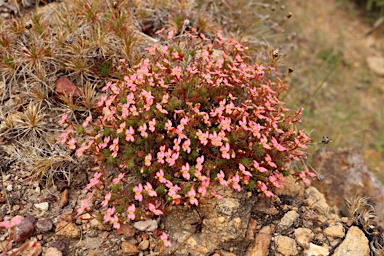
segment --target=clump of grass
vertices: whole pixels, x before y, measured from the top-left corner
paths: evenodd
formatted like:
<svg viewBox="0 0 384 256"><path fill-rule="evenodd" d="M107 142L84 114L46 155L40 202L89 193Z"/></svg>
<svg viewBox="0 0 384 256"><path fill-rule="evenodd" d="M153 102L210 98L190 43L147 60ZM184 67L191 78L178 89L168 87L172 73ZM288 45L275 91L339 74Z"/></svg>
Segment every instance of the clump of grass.
<svg viewBox="0 0 384 256"><path fill-rule="evenodd" d="M361 226L364 230L368 230L373 227L371 226L375 223L374 222L377 217L374 213L374 208L369 202L369 197L355 195L354 198L350 199L351 200L346 199L347 203L348 211L349 215L356 224L356 225Z"/></svg>

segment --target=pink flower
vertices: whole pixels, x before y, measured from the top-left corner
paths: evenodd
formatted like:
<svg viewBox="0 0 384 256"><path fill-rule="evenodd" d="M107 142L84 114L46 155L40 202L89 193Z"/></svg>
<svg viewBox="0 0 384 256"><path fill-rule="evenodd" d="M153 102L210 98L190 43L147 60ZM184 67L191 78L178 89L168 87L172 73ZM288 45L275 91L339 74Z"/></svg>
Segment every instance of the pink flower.
<svg viewBox="0 0 384 256"><path fill-rule="evenodd" d="M190 178L190 172L189 174L190 167L188 163L186 163L186 164L182 166L182 168L181 172L183 177L187 180L191 179Z"/></svg>
<svg viewBox="0 0 384 256"><path fill-rule="evenodd" d="M154 197L158 196L157 195L156 191L153 190L152 186L148 181L144 187L145 191L150 195L148 196Z"/></svg>
<svg viewBox="0 0 384 256"><path fill-rule="evenodd" d="M309 179L306 178L306 174L303 170L299 175L302 181L306 184L310 185L310 183L311 183Z"/></svg>
<svg viewBox="0 0 384 256"><path fill-rule="evenodd" d="M154 214L157 215L161 215L164 213L160 210L156 209L156 207L151 203L149 203L148 205L148 209Z"/></svg>
<svg viewBox="0 0 384 256"><path fill-rule="evenodd" d="M182 148L185 152L189 154L191 152L190 143L191 143L190 139L186 139L188 140L185 140L182 146Z"/></svg>
<svg viewBox="0 0 384 256"><path fill-rule="evenodd" d="M104 207L108 205L109 201L111 198L111 193L110 192L106 194L105 197L104 201L102 201L101 205Z"/></svg>
<svg viewBox="0 0 384 256"><path fill-rule="evenodd" d="M149 167L150 166L151 166L152 155L149 153L150 154L146 155L145 160L145 166Z"/></svg>
<svg viewBox="0 0 384 256"><path fill-rule="evenodd" d="M137 200L141 202L143 200L143 196L142 193L143 187L141 183L139 184L137 185L139 186L135 186L133 190L135 193L135 200Z"/></svg>
<svg viewBox="0 0 384 256"><path fill-rule="evenodd" d="M209 178L206 178L202 180L202 185L198 188L198 192L204 197L207 191L208 190L206 190L210 183L210 182Z"/></svg>
<svg viewBox="0 0 384 256"><path fill-rule="evenodd" d="M265 172L269 171L265 168L260 166L258 162L254 160L253 161L254 165L253 165L257 171L262 172L262 173Z"/></svg>
<svg viewBox="0 0 384 256"><path fill-rule="evenodd" d="M63 125L68 118L68 114L63 114L61 118L58 122L59 125Z"/></svg>
<svg viewBox="0 0 384 256"><path fill-rule="evenodd" d="M171 72L171 75L175 76L177 79L181 79L180 78L182 74L182 68L179 66L177 66L173 68Z"/></svg>
<svg viewBox="0 0 384 256"><path fill-rule="evenodd" d="M172 245L170 241L169 241L166 233L162 232L162 236L161 234L160 238L164 244L164 246L169 247L173 246Z"/></svg>
<svg viewBox="0 0 384 256"><path fill-rule="evenodd" d="M226 143L226 145L221 146L220 150L222 154L220 155L225 159L230 159L229 151L230 149L229 143Z"/></svg>
<svg viewBox="0 0 384 256"><path fill-rule="evenodd" d="M90 116L92 115L88 116L84 122L83 121L82 127L87 127L88 125L92 120L92 116Z"/></svg>
<svg viewBox="0 0 384 256"><path fill-rule="evenodd" d="M240 180L240 178L238 174L236 174L236 175L232 177L232 185L233 189L234 189L240 192L241 190L241 188L239 184Z"/></svg>
<svg viewBox="0 0 384 256"><path fill-rule="evenodd" d="M223 199L224 197L222 195L218 194L216 190L214 189L213 188L211 194L214 198L215 197L219 199Z"/></svg>
<svg viewBox="0 0 384 256"><path fill-rule="evenodd" d="M240 162L239 167L240 173L246 176L252 177L252 174L248 171L246 171L244 165L243 166Z"/></svg>
<svg viewBox="0 0 384 256"><path fill-rule="evenodd" d="M166 160L169 165L169 166L173 166L176 162L176 160L177 160L179 156L179 152L175 153L173 153L171 157L166 159Z"/></svg>
<svg viewBox="0 0 384 256"><path fill-rule="evenodd" d="M91 200L92 196L91 194L87 199L82 202L81 207L81 209L80 207L77 211L79 215L83 213L88 208L90 200Z"/></svg>
<svg viewBox="0 0 384 256"><path fill-rule="evenodd" d="M174 139L174 143L173 150L177 151L181 150L180 149L181 138L179 137Z"/></svg>
<svg viewBox="0 0 384 256"><path fill-rule="evenodd" d="M112 226L116 229L119 229L120 227L120 225L119 220L117 215L113 215L115 216L111 217L109 221L114 225Z"/></svg>
<svg viewBox="0 0 384 256"><path fill-rule="evenodd" d="M262 145L265 149L271 149L271 148L268 144L268 140L264 134L263 136L260 140L260 141Z"/></svg>
<svg viewBox="0 0 384 256"><path fill-rule="evenodd" d="M125 128L126 124L126 122L124 122L119 125L119 129L117 129L116 133L119 134L123 132Z"/></svg>
<svg viewBox="0 0 384 256"><path fill-rule="evenodd" d="M134 142L134 130L132 126L130 126L125 132L126 137L125 138L126 141L129 141Z"/></svg>
<svg viewBox="0 0 384 256"><path fill-rule="evenodd" d="M287 150L286 148L279 144L275 138L273 136L271 140L273 145L277 150L282 152Z"/></svg>
<svg viewBox="0 0 384 256"><path fill-rule="evenodd" d="M190 204L195 204L197 207L198 203L198 200L195 198L196 194L195 190L192 187L189 192L186 194L188 195Z"/></svg>
<svg viewBox="0 0 384 256"><path fill-rule="evenodd" d="M135 218L135 211L136 209L134 204L132 204L132 205L128 207L128 215L127 217L132 220L136 219Z"/></svg>
<svg viewBox="0 0 384 256"><path fill-rule="evenodd" d="M119 139L118 137L113 140L113 144L112 145L111 144L109 148L112 152L112 155L115 159L116 157L119 149L118 142L119 144Z"/></svg>
<svg viewBox="0 0 384 256"><path fill-rule="evenodd" d="M0 222L0 227L11 228L12 228L17 225L21 223L22 221L22 217L20 216L15 216L15 217L10 220L11 221L6 221Z"/></svg>
<svg viewBox="0 0 384 256"><path fill-rule="evenodd" d="M267 154L265 158L265 160L269 166L270 165L272 167L277 168L277 165L273 162L272 161L272 160L269 154Z"/></svg>
<svg viewBox="0 0 384 256"><path fill-rule="evenodd" d="M203 167L202 165L204 161L204 155L203 155L199 157L195 160L197 161L196 168L198 171L201 171Z"/></svg>
<svg viewBox="0 0 384 256"><path fill-rule="evenodd" d="M144 137L148 137L148 133L146 132L147 128L147 126L145 122L144 124L139 127L138 130L139 131L140 131L141 136Z"/></svg>
<svg viewBox="0 0 384 256"><path fill-rule="evenodd" d="M113 179L113 184L118 184L125 175L125 173L120 173L117 178Z"/></svg>
<svg viewBox="0 0 384 256"><path fill-rule="evenodd" d="M76 149L76 142L74 138L72 138L68 141L69 149L73 150Z"/></svg>
<svg viewBox="0 0 384 256"><path fill-rule="evenodd" d="M149 128L148 129L152 132L156 131L155 130L156 120L154 117L150 122L149 120Z"/></svg>
<svg viewBox="0 0 384 256"><path fill-rule="evenodd" d="M217 178L222 186L228 186L228 184L226 180L224 180L225 176L224 172L221 170L220 169L220 173L217 174Z"/></svg>
<svg viewBox="0 0 384 256"><path fill-rule="evenodd" d="M232 132L230 131L232 130L231 123L231 118L227 117L221 117L220 120L221 129L224 131Z"/></svg>
<svg viewBox="0 0 384 256"><path fill-rule="evenodd" d="M166 183L166 179L164 177L164 173L162 169L160 169L156 174L156 176L159 180L160 183Z"/></svg>
<svg viewBox="0 0 384 256"><path fill-rule="evenodd" d="M105 222L109 222L111 220L111 216L113 215L115 211L115 207L111 207L113 208L109 208L108 207L107 212L104 216L103 218Z"/></svg>
<svg viewBox="0 0 384 256"><path fill-rule="evenodd" d="M260 189L267 197L271 197L275 195L270 191L269 192L265 183L261 182L258 182L260 187ZM259 184L261 183L261 185Z"/></svg>
<svg viewBox="0 0 384 256"><path fill-rule="evenodd" d="M201 144L203 145L207 145L208 141L209 133L207 130L204 134L199 128L198 131L197 130L196 135L199 139Z"/></svg>
<svg viewBox="0 0 384 256"><path fill-rule="evenodd" d="M95 176L90 180L90 182L86 187L86 189L90 189L91 188L97 184L99 183L100 179L100 178L102 175L102 173L97 172L93 175Z"/></svg>

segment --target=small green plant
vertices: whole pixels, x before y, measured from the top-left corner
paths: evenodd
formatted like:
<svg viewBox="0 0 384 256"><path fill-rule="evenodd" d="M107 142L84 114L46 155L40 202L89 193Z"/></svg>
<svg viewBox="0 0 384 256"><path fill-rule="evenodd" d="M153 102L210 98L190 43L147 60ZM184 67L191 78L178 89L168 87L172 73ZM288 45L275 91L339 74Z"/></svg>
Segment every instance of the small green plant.
<svg viewBox="0 0 384 256"><path fill-rule="evenodd" d="M98 116L89 116L82 125L76 125L68 120L68 115L63 115L60 124L70 124L66 132L61 135L61 142L76 152L76 157L89 156L93 158L95 174L86 188L93 192L78 210L79 215L86 211L92 197L100 200L102 206L107 208L103 219L118 229L125 219L135 220L138 214L161 215L175 204L198 205L201 197L208 196L221 198L214 186L225 186L240 192L245 187L252 190L257 190L269 197L273 197L272 188L281 188L286 176L291 175L309 184L308 176L316 176L307 169L293 173L289 170L289 163L305 156L303 151L310 140L306 133L294 129L302 110L291 114L279 99L279 95L288 88L281 80L272 81L269 77L275 68L250 63L245 47L237 41L226 39L219 32L213 42L201 34L194 33L175 37L172 29L167 36L168 45L155 45L147 49L150 56L132 69L125 66L125 59L120 62L127 70L123 81L109 82L102 90L106 93L97 104L102 113ZM129 182L125 177L134 175L140 181L136 183ZM171 246L164 233L162 239L166 246Z"/></svg>

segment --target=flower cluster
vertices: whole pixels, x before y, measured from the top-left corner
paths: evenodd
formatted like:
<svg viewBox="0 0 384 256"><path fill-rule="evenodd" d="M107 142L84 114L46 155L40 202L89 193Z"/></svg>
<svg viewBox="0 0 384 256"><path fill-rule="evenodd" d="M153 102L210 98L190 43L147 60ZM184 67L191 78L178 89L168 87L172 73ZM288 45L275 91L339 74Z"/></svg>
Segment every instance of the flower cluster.
<svg viewBox="0 0 384 256"><path fill-rule="evenodd" d="M224 38L219 32L213 41L198 33L175 38L170 32L167 45L155 45L147 49L149 54L140 64L126 71L123 81L110 82L101 90L105 92L98 103L100 115L91 116L75 131L70 129L61 135L61 142L76 151L76 157L91 156L96 164L94 176L86 188L92 191L92 196L100 199L102 206L106 208L105 221L119 229L119 221L126 219L135 220L137 215L145 212L152 215L161 215L164 211L163 205L177 205L181 204L198 205L200 198L208 195L221 199L214 186L224 186L241 192L245 187L257 190L269 197L273 196L272 187L281 188L286 176L292 175L307 183L307 176L314 176L310 171L294 172L289 169L289 163L305 156L303 151L310 140L305 133L295 128L302 110L291 113L278 98L288 87L279 79L269 79L275 68L252 63L244 52L248 49L236 41ZM137 184L131 184L123 177L129 173L137 175L142 182ZM121 170L112 180L105 170L109 164ZM165 246L171 246L164 232L161 236ZM90 199L88 198L78 213L85 211ZM62 116L61 124L68 123L67 116Z"/></svg>

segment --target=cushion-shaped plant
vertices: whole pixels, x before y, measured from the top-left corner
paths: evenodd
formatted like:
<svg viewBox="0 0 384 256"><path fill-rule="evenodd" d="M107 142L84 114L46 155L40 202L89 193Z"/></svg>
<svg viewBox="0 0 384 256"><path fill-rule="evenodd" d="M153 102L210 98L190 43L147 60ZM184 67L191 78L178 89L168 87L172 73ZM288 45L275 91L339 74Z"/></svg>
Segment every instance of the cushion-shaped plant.
<svg viewBox="0 0 384 256"><path fill-rule="evenodd" d="M221 198L214 188L213 183L240 191L244 188L257 189L269 197L273 196L270 187L281 187L284 176L292 175L308 183L307 175L315 176L307 169L298 173L289 169L290 162L298 160L306 155L302 152L310 140L305 133L295 128L302 110L290 113L278 96L288 88L281 79L270 80L270 75L275 68L252 63L245 53L247 49L237 41L224 38L219 32L213 40L201 34L194 33L175 36L171 30L166 37L167 44L151 46L148 50L148 57L130 70L123 59L120 64L125 67L126 73L122 81L110 82L102 89L106 92L97 104L102 110L100 116L89 116L81 126L62 134L62 143L66 143L79 157L86 155L94 158L96 172L87 187L93 196L102 200L101 205L108 208L103 220L112 223L118 229L120 221L127 218L134 220L140 211L156 215L162 214L164 202L168 201L168 205L185 203L199 205L199 198L209 195ZM141 182L129 184L124 178L127 173L135 173ZM114 177L107 176L105 170L109 164L121 170ZM83 203L79 213L85 211L91 197ZM68 122L64 115L60 123ZM124 189L126 183L131 189Z"/></svg>

